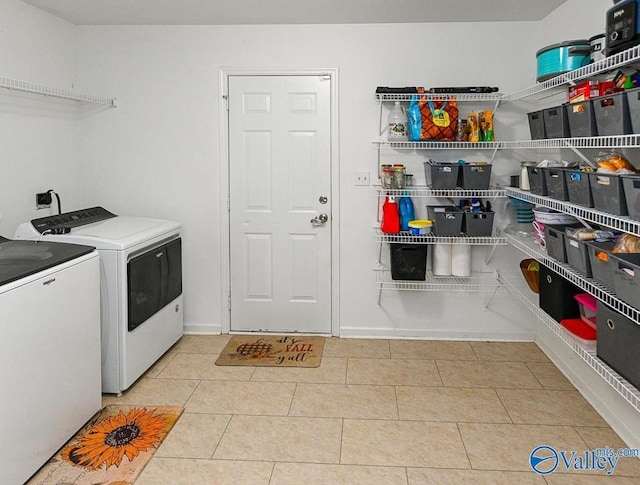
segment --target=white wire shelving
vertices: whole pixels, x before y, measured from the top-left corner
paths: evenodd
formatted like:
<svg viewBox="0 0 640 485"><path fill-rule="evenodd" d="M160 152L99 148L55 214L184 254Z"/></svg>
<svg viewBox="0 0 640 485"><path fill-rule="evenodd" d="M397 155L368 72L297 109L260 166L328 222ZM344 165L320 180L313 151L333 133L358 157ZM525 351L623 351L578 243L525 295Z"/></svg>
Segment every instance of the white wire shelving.
<svg viewBox="0 0 640 485"><path fill-rule="evenodd" d="M569 214L586 221L605 226L618 230L640 236L640 221L633 220L626 216L620 216L603 212L596 209L586 207L555 199L550 197L537 195L530 192L519 189L509 187L505 189L507 196L513 197L527 202L546 207Z"/></svg>
<svg viewBox="0 0 640 485"><path fill-rule="evenodd" d="M586 292L589 293L601 301L636 323L640 325L640 311L621 300L616 296L614 291L592 278L588 278L567 264L561 263L549 257L546 251L541 248L531 239L520 238L505 234L506 241L530 257L534 258Z"/></svg>
<svg viewBox="0 0 640 485"><path fill-rule="evenodd" d="M505 99L505 94L497 93L376 93L376 99L381 102L390 102L395 101L408 102L417 97L424 97L436 100L454 99L459 102L490 102L499 101Z"/></svg>
<svg viewBox="0 0 640 485"><path fill-rule="evenodd" d="M496 291L504 288L498 278L497 272L473 272L469 277L447 276L439 276L435 275L430 271L426 271L425 281L395 280L392 279L390 269L380 263L374 270L376 275L376 280L379 290L433 291L479 292Z"/></svg>
<svg viewBox="0 0 640 485"><path fill-rule="evenodd" d="M515 282L515 275L506 275L501 273L497 276L503 286L540 320L560 339L584 361L637 411L640 411L640 392L632 385L599 359L595 351L575 339L567 331L545 312L534 302L523 293Z"/></svg>
<svg viewBox="0 0 640 485"><path fill-rule="evenodd" d="M420 236L412 235L408 232L402 231L397 234L390 234L384 233L378 228L376 231L376 242L385 243L420 244L448 244L471 245L507 245L506 239L499 231L495 231L492 236L481 237L477 236L469 236L465 235L444 237L430 234Z"/></svg>
<svg viewBox="0 0 640 485"><path fill-rule="evenodd" d="M506 197L506 190L501 188L493 188L485 190L463 189L432 189L427 186L414 186L401 189L389 189L376 185L375 188L378 196L393 196L397 197L408 196L418 198L426 198L430 197L439 198L470 198L474 197L481 198L493 198Z"/></svg>
<svg viewBox="0 0 640 485"><path fill-rule="evenodd" d="M45 85L0 76L0 88L52 97L102 105L110 107L117 107L117 102L116 98L110 98L83 93L67 89L63 89Z"/></svg>

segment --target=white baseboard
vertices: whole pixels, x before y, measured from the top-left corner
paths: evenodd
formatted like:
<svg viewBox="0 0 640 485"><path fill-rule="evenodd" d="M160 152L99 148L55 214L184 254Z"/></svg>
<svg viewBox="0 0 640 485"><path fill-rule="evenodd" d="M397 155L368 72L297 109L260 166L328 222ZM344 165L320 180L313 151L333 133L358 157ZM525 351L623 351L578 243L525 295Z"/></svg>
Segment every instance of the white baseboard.
<svg viewBox="0 0 640 485"><path fill-rule="evenodd" d="M339 336L342 338L365 338L378 339L382 338L409 339L457 340L480 340L503 341L522 341L533 342L537 333L533 331L520 330L505 332L494 332L480 331L476 332L426 329L427 330L415 329L379 328L349 327L341 327Z"/></svg>
<svg viewBox="0 0 640 485"><path fill-rule="evenodd" d="M184 327L183 333L189 335L218 335L222 333L222 326L219 324L188 323L184 323Z"/></svg>

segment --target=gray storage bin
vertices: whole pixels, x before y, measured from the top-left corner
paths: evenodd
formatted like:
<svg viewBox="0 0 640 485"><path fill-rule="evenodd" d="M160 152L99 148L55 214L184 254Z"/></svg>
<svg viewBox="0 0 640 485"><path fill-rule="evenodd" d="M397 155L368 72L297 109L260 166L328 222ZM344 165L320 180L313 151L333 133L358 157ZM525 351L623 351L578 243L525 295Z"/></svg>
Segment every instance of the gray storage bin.
<svg viewBox="0 0 640 485"><path fill-rule="evenodd" d="M548 256L562 263L567 263L567 255L564 241L565 235L564 230L565 226L555 226L545 225L545 236L546 248Z"/></svg>
<svg viewBox="0 0 640 485"><path fill-rule="evenodd" d="M581 273L588 278L592 278L592 271L591 267L585 242L568 236L565 231L564 240L567 262L567 263L577 271Z"/></svg>
<svg viewBox="0 0 640 485"><path fill-rule="evenodd" d="M530 192L537 195L541 195L546 196L547 192L546 182L544 176L544 168L539 167L527 166L527 170L530 188Z"/></svg>
<svg viewBox="0 0 640 485"><path fill-rule="evenodd" d="M615 244L614 242L605 242L587 241L586 244L588 256L593 278L603 284L609 289L613 291L614 287L613 274L613 266L612 259L610 256Z"/></svg>
<svg viewBox="0 0 640 485"><path fill-rule="evenodd" d="M622 184L622 178L618 175L593 172L589 174L589 179L593 200L593 207L601 211L616 215L626 216L628 212Z"/></svg>
<svg viewBox="0 0 640 485"><path fill-rule="evenodd" d="M621 175L624 194L629 217L635 220L640 220L640 175Z"/></svg>
<svg viewBox="0 0 640 485"><path fill-rule="evenodd" d="M531 137L532 140L544 139L547 137L546 135L542 110L528 113L528 118Z"/></svg>
<svg viewBox="0 0 640 485"><path fill-rule="evenodd" d="M475 237L490 237L492 234L493 222L495 213L491 211L477 213L471 212L464 212L463 227L462 231L468 236Z"/></svg>
<svg viewBox="0 0 640 485"><path fill-rule="evenodd" d="M640 133L640 88L636 88L625 91L627 98L628 106L630 117L631 128L631 132L636 134Z"/></svg>
<svg viewBox="0 0 640 485"><path fill-rule="evenodd" d="M601 136L624 135L631 133L631 124L627 97L625 92L620 92L614 94L595 98L591 101L594 109L598 134Z"/></svg>
<svg viewBox="0 0 640 485"><path fill-rule="evenodd" d="M593 207L593 200L589 180L588 172L584 172L577 168L566 168L565 171L565 181L567 185L568 199L572 203L586 207Z"/></svg>
<svg viewBox="0 0 640 485"><path fill-rule="evenodd" d="M565 110L567 114L570 136L573 137L589 137L598 135L594 109L591 99L579 102L571 103L565 105Z"/></svg>
<svg viewBox="0 0 640 485"><path fill-rule="evenodd" d="M640 253L611 253L611 258L614 287L615 292L618 298L637 309L640 309Z"/></svg>
<svg viewBox="0 0 640 485"><path fill-rule="evenodd" d="M485 190L489 189L492 168L492 164L466 164L461 166L461 182L460 186L464 189L471 190Z"/></svg>
<svg viewBox="0 0 640 485"><path fill-rule="evenodd" d="M464 212L456 206L427 206L428 215L429 219L433 221L433 232L435 236L445 237L448 236L460 236L462 229L463 218Z"/></svg>
<svg viewBox="0 0 640 485"><path fill-rule="evenodd" d="M596 314L596 355L603 361L635 387L640 388L640 325L631 320L598 300Z"/></svg>
<svg viewBox="0 0 640 485"><path fill-rule="evenodd" d="M425 176L428 185L433 189L439 190L444 189L456 189L459 184L459 170L460 166L456 163L444 163L432 164L428 162L424 162Z"/></svg>
<svg viewBox="0 0 640 485"><path fill-rule="evenodd" d="M563 106L555 106L557 107L548 108L543 110L544 125L547 138L565 138L569 137L569 128L566 110Z"/></svg>
<svg viewBox="0 0 640 485"><path fill-rule="evenodd" d="M548 167L543 170L543 175L545 180L547 191L547 196L563 201L568 201L568 195L567 184L565 178L565 172L562 168Z"/></svg>

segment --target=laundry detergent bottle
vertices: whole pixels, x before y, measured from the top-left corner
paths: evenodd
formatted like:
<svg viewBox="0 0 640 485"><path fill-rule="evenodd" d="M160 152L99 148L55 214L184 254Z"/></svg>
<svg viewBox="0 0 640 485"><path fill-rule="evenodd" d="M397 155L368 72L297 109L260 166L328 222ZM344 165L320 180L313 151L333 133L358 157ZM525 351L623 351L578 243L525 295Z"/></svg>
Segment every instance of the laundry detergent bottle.
<svg viewBox="0 0 640 485"><path fill-rule="evenodd" d="M400 216L398 206L394 197L387 196L383 204L381 227L381 232L391 234L400 232Z"/></svg>
<svg viewBox="0 0 640 485"><path fill-rule="evenodd" d="M414 207L411 198L406 196L400 198L398 203L399 207L401 222L401 231L409 231L408 222L415 219L414 211Z"/></svg>

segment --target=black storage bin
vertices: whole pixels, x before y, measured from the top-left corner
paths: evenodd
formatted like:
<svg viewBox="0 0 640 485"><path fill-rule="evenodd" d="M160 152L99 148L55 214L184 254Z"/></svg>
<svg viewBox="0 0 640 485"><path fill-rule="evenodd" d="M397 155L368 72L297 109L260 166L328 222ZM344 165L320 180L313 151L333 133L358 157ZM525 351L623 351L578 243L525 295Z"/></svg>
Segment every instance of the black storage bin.
<svg viewBox="0 0 640 485"><path fill-rule="evenodd" d="M627 97L625 92L620 92L615 94L594 98L592 102L595 114L597 129L599 136L627 135L631 133L631 124Z"/></svg>
<svg viewBox="0 0 640 485"><path fill-rule="evenodd" d="M594 207L598 210L616 215L626 216L628 213L622 182L622 180L619 175L593 172L589 174L589 179L593 200Z"/></svg>
<svg viewBox="0 0 640 485"><path fill-rule="evenodd" d="M621 175L623 189L629 217L635 220L640 220L640 176L636 175Z"/></svg>
<svg viewBox="0 0 640 485"><path fill-rule="evenodd" d="M580 313L578 303L573 296L583 291L549 268L541 264L539 275L539 307L557 321L565 319L580 318Z"/></svg>
<svg viewBox="0 0 640 485"><path fill-rule="evenodd" d="M410 244L390 243L391 276L393 280L401 280L424 281L426 276L427 248L427 244Z"/></svg>
<svg viewBox="0 0 640 485"><path fill-rule="evenodd" d="M605 242L587 241L586 244L588 256L593 278L603 284L609 289L613 291L614 287L613 274L613 264L611 256L610 256L615 244L614 242Z"/></svg>
<svg viewBox="0 0 640 485"><path fill-rule="evenodd" d="M546 183L544 175L544 168L540 167L527 166L527 170L530 188L530 192L537 195L547 196L547 190Z"/></svg>
<svg viewBox="0 0 640 485"><path fill-rule="evenodd" d="M565 171L565 179L568 195L568 200L572 203L586 207L593 207L593 199L590 186L588 173L582 171L578 168L566 168Z"/></svg>
<svg viewBox="0 0 640 485"><path fill-rule="evenodd" d="M627 98L628 106L630 117L631 128L631 132L636 134L640 133L640 88L625 90Z"/></svg>
<svg viewBox="0 0 640 485"><path fill-rule="evenodd" d="M546 248L548 256L562 263L567 263L567 255L564 241L565 235L565 226L559 226L545 225L544 232L545 230L545 238Z"/></svg>
<svg viewBox="0 0 640 485"><path fill-rule="evenodd" d="M634 386L640 389L640 325L631 320L600 301L597 301L596 328L596 355Z"/></svg>
<svg viewBox="0 0 640 485"><path fill-rule="evenodd" d="M476 237L490 237L492 234L493 222L495 213L492 211L479 212L481 213L467 212L464 213L463 227L463 231L467 236Z"/></svg>
<svg viewBox="0 0 640 485"><path fill-rule="evenodd" d="M569 200L567 185L565 178L565 171L561 168L549 167L544 169L543 174L545 180L547 191L547 195L558 200L565 201Z"/></svg>
<svg viewBox="0 0 640 485"><path fill-rule="evenodd" d="M547 138L545 130L544 119L543 115L542 110L528 113L528 118L531 137L532 140L544 139Z"/></svg>
<svg viewBox="0 0 640 485"><path fill-rule="evenodd" d="M569 128L566 110L565 110L564 106L555 106L557 107L548 108L543 110L544 125L547 138L565 138L569 137Z"/></svg>
<svg viewBox="0 0 640 485"><path fill-rule="evenodd" d="M435 236L460 236L462 229L463 218L464 212L456 206L427 206L428 218L433 221L433 232Z"/></svg>
<svg viewBox="0 0 640 485"><path fill-rule="evenodd" d="M571 103L565 105L565 110L567 114L570 136L573 137L590 137L598 135L594 109L591 99L579 102Z"/></svg>
<svg viewBox="0 0 640 485"><path fill-rule="evenodd" d="M585 242L568 236L565 231L564 240L567 263L577 271L581 273L588 278L592 278L592 271L591 267Z"/></svg>
<svg viewBox="0 0 640 485"><path fill-rule="evenodd" d="M456 163L444 163L432 164L428 162L424 162L425 176L427 183L431 188L436 190L449 189L456 189L459 185L459 172L460 166Z"/></svg>
<svg viewBox="0 0 640 485"><path fill-rule="evenodd" d="M614 253L610 254L611 260L614 285L614 289L617 297L629 305L640 310L640 253Z"/></svg>
<svg viewBox="0 0 640 485"><path fill-rule="evenodd" d="M466 164L461 167L461 182L460 186L464 189L471 190L485 190L489 189L492 166L491 164Z"/></svg>

